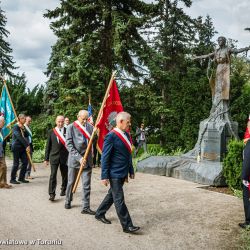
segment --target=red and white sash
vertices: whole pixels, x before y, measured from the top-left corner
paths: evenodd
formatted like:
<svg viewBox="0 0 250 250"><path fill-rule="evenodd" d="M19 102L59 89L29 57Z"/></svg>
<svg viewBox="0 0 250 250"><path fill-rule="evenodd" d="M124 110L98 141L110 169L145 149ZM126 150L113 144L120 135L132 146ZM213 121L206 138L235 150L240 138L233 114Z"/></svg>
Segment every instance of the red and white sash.
<svg viewBox="0 0 250 250"><path fill-rule="evenodd" d="M90 140L91 135L89 133L85 127L77 120L78 121L74 121L73 125L77 128L86 139Z"/></svg>
<svg viewBox="0 0 250 250"><path fill-rule="evenodd" d="M131 154L132 151L132 144L131 142L124 133L123 131L118 128L114 128L112 131L118 136L127 148Z"/></svg>
<svg viewBox="0 0 250 250"><path fill-rule="evenodd" d="M62 132L59 131L59 127L58 129L57 127L53 129L53 131L61 143L66 147L66 140Z"/></svg>

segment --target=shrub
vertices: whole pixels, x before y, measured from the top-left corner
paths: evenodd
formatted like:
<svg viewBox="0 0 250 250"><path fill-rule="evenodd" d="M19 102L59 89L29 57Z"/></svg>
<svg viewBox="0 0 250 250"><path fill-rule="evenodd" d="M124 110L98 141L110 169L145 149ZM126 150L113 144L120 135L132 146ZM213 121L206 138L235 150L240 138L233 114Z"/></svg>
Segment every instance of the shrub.
<svg viewBox="0 0 250 250"><path fill-rule="evenodd" d="M223 162L223 174L226 180L226 182L231 189L235 189L240 190L241 188L241 175L243 156L242 158L243 153L244 145L243 141L231 140L228 145L228 153Z"/></svg>
<svg viewBox="0 0 250 250"><path fill-rule="evenodd" d="M32 156L32 159L34 163L40 163L44 161L45 157L45 149L41 149L34 151L34 152Z"/></svg>

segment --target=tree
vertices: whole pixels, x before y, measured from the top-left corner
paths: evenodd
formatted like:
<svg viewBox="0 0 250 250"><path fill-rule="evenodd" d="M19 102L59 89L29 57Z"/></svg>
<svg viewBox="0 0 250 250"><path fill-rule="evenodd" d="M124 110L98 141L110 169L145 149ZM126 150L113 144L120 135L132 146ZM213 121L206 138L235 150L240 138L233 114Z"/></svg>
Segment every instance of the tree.
<svg viewBox="0 0 250 250"><path fill-rule="evenodd" d="M44 87L39 85L35 86L31 91L27 86L27 82L25 74L23 74L20 76L18 75L13 77L9 77L7 81L7 85L13 102L13 104L17 113L25 113L26 115L37 116L41 114L43 110L43 106Z"/></svg>
<svg viewBox="0 0 250 250"><path fill-rule="evenodd" d="M125 0L85 1L67 0L61 2L60 6L53 10L46 11L45 17L55 20L51 24L51 28L58 38L57 42L52 48L52 52L47 70L47 74L49 78L47 85L47 96L56 91L58 96L57 100L53 106L55 112L68 109L70 113L74 113L80 108L87 104L88 93L90 92L95 106L99 103L102 98L109 79L113 70L119 70L118 77L125 78L132 78L136 80L143 76L143 67L138 64L143 64L143 52L148 45L138 30L143 26L155 9L154 4L147 4L142 1L137 0L129 1Z"/></svg>
<svg viewBox="0 0 250 250"><path fill-rule="evenodd" d="M179 1L177 0L158 0L159 9L158 16L152 20L151 26L155 31L149 38L152 50L147 65L150 72L148 82L155 93L162 98L160 113L158 113L158 123L161 133L161 144L166 145L170 148L178 146L185 146L186 141L181 139L181 132L186 115L185 98L188 97L184 94L190 89L190 85L194 85L199 80L190 73L195 74L201 70L192 62L188 56L196 52L198 48L202 49L202 45L204 46L211 42L211 38L214 33L211 21L208 17L204 24L201 17L195 19L186 14L183 8L183 4L188 9L191 5L192 1L186 0Z"/></svg>
<svg viewBox="0 0 250 250"><path fill-rule="evenodd" d="M4 15L4 11L3 11L0 6L0 74L2 77L5 73L6 74L9 76L13 76L12 70L16 69L16 67L14 65L13 57L11 56L12 50L9 43L5 40L8 38L9 33L6 29L5 27L7 22L6 16Z"/></svg>

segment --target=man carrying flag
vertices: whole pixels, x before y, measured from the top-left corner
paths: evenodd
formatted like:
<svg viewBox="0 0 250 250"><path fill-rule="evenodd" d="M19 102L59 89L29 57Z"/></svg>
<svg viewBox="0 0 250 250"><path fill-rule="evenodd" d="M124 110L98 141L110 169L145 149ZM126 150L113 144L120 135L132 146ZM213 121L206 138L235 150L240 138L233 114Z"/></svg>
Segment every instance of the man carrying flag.
<svg viewBox="0 0 250 250"><path fill-rule="evenodd" d="M28 162L27 153L30 153L30 148L28 140L28 135L29 137L28 131L26 130L24 125L25 123L26 116L23 114L19 114L18 117L18 123L13 126L12 131L12 144L11 146L13 154L13 166L11 172L11 178L10 183L15 184L20 184L20 182L25 183L29 183L29 181L25 180L25 175L27 168ZM20 172L18 181L16 181L16 176L19 164L19 160L21 160L22 164Z"/></svg>
<svg viewBox="0 0 250 250"><path fill-rule="evenodd" d="M79 170L80 164L84 161L83 158L93 131L93 126L87 122L88 118L88 111L84 110L80 110L77 117L77 120L68 126L67 131L66 142L67 148L69 152L68 163L69 170L68 176L68 180L66 194L65 209L71 209L72 193L72 188ZM82 209L81 213L84 214L94 215L96 213L90 209L90 203L91 181L92 169L93 163L92 158L92 154L90 153L86 161L85 167L81 175L82 179L82 196L83 194L82 203Z"/></svg>

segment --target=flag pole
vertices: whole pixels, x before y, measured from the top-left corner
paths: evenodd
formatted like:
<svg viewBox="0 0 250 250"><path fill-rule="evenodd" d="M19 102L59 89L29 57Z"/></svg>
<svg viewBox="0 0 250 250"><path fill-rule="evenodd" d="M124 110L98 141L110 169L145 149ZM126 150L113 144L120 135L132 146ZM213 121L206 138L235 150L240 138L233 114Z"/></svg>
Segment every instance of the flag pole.
<svg viewBox="0 0 250 250"><path fill-rule="evenodd" d="M87 160L87 158L90 152L92 147L93 141L97 128L97 126L101 117L103 112L104 106L108 97L108 95L112 85L116 72L117 71L114 71L110 79L109 84L106 91L102 104L97 117L93 131L93 132L90 139L82 161L80 167L73 189L72 188L72 193L75 193L83 170L86 164Z"/></svg>
<svg viewBox="0 0 250 250"><path fill-rule="evenodd" d="M6 89L9 99L11 103L12 107L13 110L17 121L18 121L18 117L13 104L8 88L6 82L6 81L1 75L1 78ZM36 169L32 160L31 157L30 153L26 151L26 153L31 165L34 172L36 172ZM24 135L22 130L20 129L23 139L24 137Z"/></svg>

